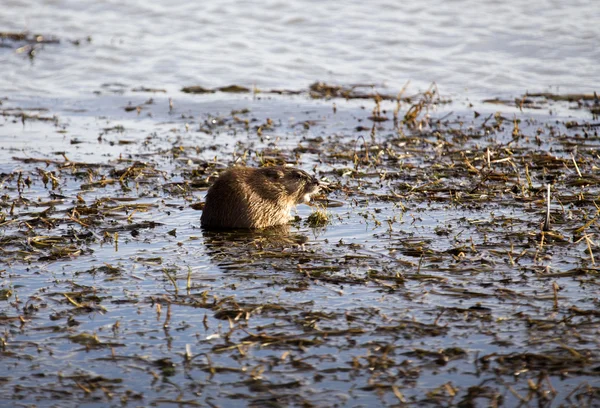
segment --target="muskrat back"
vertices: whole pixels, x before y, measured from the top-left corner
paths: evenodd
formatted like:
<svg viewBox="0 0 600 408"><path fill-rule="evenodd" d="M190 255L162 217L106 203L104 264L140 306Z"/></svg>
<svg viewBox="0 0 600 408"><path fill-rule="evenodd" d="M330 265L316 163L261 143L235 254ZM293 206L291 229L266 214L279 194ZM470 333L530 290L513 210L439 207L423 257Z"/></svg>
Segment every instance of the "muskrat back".
<svg viewBox="0 0 600 408"><path fill-rule="evenodd" d="M285 167L266 167L260 168L234 167L221 174L207 192L205 205L201 218L201 225L206 228L265 228L270 226L286 224L290 219L290 211L296 204L309 202L311 196L317 193L319 189L319 184L318 180L302 170Z"/></svg>

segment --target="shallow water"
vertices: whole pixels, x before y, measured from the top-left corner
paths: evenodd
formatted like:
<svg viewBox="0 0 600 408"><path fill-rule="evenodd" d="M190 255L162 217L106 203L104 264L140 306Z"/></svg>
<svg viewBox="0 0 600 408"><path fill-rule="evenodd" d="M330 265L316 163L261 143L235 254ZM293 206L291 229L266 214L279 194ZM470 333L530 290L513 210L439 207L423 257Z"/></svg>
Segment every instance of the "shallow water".
<svg viewBox="0 0 600 408"><path fill-rule="evenodd" d="M337 2L301 1L288 2L273 0L260 2L224 1L213 4L177 0L168 2L127 1L87 1L71 0L51 1L3 0L0 24L2 31L27 31L58 37L63 43L59 46L50 44L37 51L33 61L8 49L0 49L0 60L3 70L0 80L0 92L6 94L68 96L89 94L105 83L121 83L131 88L143 85L175 91L186 85L222 86L234 83L257 88L305 88L316 80L343 84L368 83L387 86L393 94L411 80L411 91L423 90L435 81L445 95L464 97L517 96L527 91L588 92L598 88L597 62L600 58L600 27L597 23L598 7L594 0L565 2L546 0L529 3L516 0L492 1L461 0L457 1L429 0L410 5L380 0L372 2L352 1ZM81 40L80 46L70 45L69 40Z"/></svg>
<svg viewBox="0 0 600 408"><path fill-rule="evenodd" d="M556 402L592 406L597 401L598 335L598 271L575 231L597 213L593 201L600 191L594 176L600 139L592 128L568 128L564 123L589 120L590 112L571 103L539 103L536 110L494 105L443 104L431 106L422 130L388 120L368 132L355 129L368 123L375 102L362 100L311 100L303 96L180 95L171 111L167 95L127 92L123 95L102 95L89 98L12 98L4 102L1 134L3 290L14 291L1 305L0 323L6 328L2 352L7 362L0 374L3 403L73 406L207 404L219 406L310 405L353 406L393 405L401 401L417 406L475 401L482 406L500 402L512 407L524 398L530 406ZM202 199L206 189L201 183L212 172L243 155L251 166L263 160L287 160L334 183L329 198L343 205L329 207L330 225L312 230L304 222L315 208L300 205L289 235L208 233L199 229L199 212L191 206ZM542 244L538 235L544 207L543 186L547 177L554 177L553 230L559 234ZM570 160L572 142L578 145L577 159L588 184L576 187L576 171ZM135 163L145 166L122 182L101 185ZM58 185L45 184L41 173L50 172L58 178ZM512 118L519 118L521 137L514 138ZM124 111L129 102L143 107L140 113ZM19 118L23 112L55 121ZM528 165L533 186L527 188L524 166ZM394 104L385 102L381 108L389 118ZM373 149L367 164L363 143ZM594 237L599 228L592 222L587 231ZM529 380L539 384L539 392L531 391ZM32 181L26 186L19 182L19 174ZM486 149L491 149L491 161L486 165ZM45 235L58 242L45 245ZM561 288L554 298L553 282ZM318 153L302 149L318 146ZM536 146L536 133L544 143Z"/></svg>
<svg viewBox="0 0 600 408"><path fill-rule="evenodd" d="M539 2L534 6L516 2L430 1L411 6L382 3L228 2L207 6L176 1L166 5L144 2L4 1L0 17L2 31L28 30L57 37L61 42L36 46L31 59L20 41L3 41L0 50L0 302L0 405L73 406L371 406L399 404L417 406L596 406L600 400L600 327L597 252L600 146L597 98L578 96L562 103L543 98L512 99L529 91L593 92L599 33L591 2ZM213 176L231 164L290 163L331 182L332 189L312 207L299 205L288 231L213 233L200 229L198 207ZM408 80L412 81L399 107L390 100L321 98L305 89L316 80L342 84L373 83L380 92L395 95ZM193 96L179 91L186 84L212 88L229 84L305 91L298 95L210 93ZM552 184L551 231L542 233L546 185ZM323 228L308 227L307 218L318 207L326 211L331 221ZM434 80L442 94L420 94ZM157 88L154 92L133 90L142 86ZM479 100L501 96L491 104Z"/></svg>

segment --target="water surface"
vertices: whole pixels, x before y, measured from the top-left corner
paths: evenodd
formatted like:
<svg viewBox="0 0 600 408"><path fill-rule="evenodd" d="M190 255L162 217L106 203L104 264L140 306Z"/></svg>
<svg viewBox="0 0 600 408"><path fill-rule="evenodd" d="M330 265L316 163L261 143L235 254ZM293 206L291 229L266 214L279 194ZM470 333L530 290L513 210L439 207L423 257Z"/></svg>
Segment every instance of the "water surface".
<svg viewBox="0 0 600 408"><path fill-rule="evenodd" d="M378 2L223 2L207 5L190 2L48 1L44 2L3 0L0 29L54 35L59 41L28 49L25 42L4 40L0 49L0 251L0 405L71 406L372 406L389 405L436 406L595 406L599 404L600 328L597 253L600 137L597 122L599 103L591 94L596 88L599 30L594 2L428 1L413 5ZM199 228L200 205L212 180L225 166L281 164L300 166L333 186L314 207L299 206L285 232L208 232ZM318 80L341 84L376 84L379 91L394 95L411 80L401 104L386 99L309 98L308 85ZM190 84L212 88L233 84L264 90L273 88L303 90L301 94L285 96L266 92L186 94L179 89ZM527 91L586 92L561 103L545 97L518 99ZM307 217L318 209L327 212L330 221L324 227L310 227ZM542 229L550 184L550 232ZM424 92L434 80L440 93ZM492 104L480 100L501 96Z"/></svg>
<svg viewBox="0 0 600 408"><path fill-rule="evenodd" d="M71 0L51 1L3 0L0 27L5 31L27 31L56 36L64 42L80 40L80 46L49 46L39 51L33 62L8 50L0 49L0 62L3 67L0 89L6 95L18 94L75 95L97 91L101 84L118 82L133 87L142 85L176 90L185 85L224 86L232 83L263 88L303 88L317 80L344 84L361 83L384 84L396 93L410 80L414 90L424 89L433 81L447 95L516 96L526 91L588 92L598 87L597 63L600 59L598 9L594 1L559 1L547 0L526 3L515 0L501 1L455 1L427 0L414 5L380 0L371 2L267 1L260 2L224 1L218 3L192 2L103 1L99 2Z"/></svg>

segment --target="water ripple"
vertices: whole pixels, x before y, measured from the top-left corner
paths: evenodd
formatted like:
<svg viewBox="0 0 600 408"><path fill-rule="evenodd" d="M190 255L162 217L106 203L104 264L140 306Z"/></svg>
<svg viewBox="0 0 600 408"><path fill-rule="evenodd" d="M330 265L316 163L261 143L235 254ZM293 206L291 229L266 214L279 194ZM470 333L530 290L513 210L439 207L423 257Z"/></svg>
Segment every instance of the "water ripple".
<svg viewBox="0 0 600 408"><path fill-rule="evenodd" d="M333 4L307 0L288 2L269 0L257 4L230 0L211 5L175 0L169 3L141 1L46 1L42 7L35 0L5 0L0 25L6 31L27 31L55 35L65 40L59 46L48 46L38 52L33 62L9 48L0 48L0 61L6 73L0 77L0 90L7 95L18 92L63 95L87 93L97 90L102 83L115 80L132 87L153 82L171 90L196 83L211 87L237 83L245 86L303 88L317 80L351 83L364 82L384 84L399 89L410 79L413 87L424 89L433 80L447 93L463 92L465 88L481 96L515 95L527 89L541 91L560 86L562 91L591 91L598 86L596 63L600 60L600 28L593 13L595 2L582 0L567 3L548 0L527 4L515 0L482 2L471 0L449 2L429 0L412 5L401 5L383 0L365 3L353 0ZM84 39L92 36L92 43L73 47L66 40Z"/></svg>

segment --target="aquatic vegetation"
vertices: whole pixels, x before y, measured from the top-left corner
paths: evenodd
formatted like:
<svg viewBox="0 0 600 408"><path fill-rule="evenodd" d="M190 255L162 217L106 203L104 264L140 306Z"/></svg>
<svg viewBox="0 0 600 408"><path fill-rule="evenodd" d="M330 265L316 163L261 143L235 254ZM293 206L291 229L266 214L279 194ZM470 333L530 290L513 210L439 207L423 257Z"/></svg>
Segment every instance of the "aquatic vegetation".
<svg viewBox="0 0 600 408"><path fill-rule="evenodd" d="M599 403L600 327L597 237L600 224L599 139L593 110L596 99L528 95L530 99L466 107L441 97L435 86L411 96L387 95L370 87L314 84L307 90L273 92L213 87L208 94L169 94L110 86L126 95L110 105L115 117L98 120L92 114L18 105L4 99L0 110L3 135L20 135L33 128L49 136L26 142L9 138L0 152L0 323L4 328L0 348L8 368L0 376L1 400L7 404L74 405L89 403L124 405L278 405L550 406L594 406ZM202 231L199 221L204 194L220 171L233 163L257 166L290 164L312 173L329 186L316 200L316 207L299 206L296 219L286 226L262 231ZM228 109L217 109L197 101L222 96ZM116 99L98 97L92 104L112 103ZM155 93L150 104L141 92Z"/></svg>

